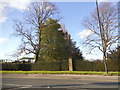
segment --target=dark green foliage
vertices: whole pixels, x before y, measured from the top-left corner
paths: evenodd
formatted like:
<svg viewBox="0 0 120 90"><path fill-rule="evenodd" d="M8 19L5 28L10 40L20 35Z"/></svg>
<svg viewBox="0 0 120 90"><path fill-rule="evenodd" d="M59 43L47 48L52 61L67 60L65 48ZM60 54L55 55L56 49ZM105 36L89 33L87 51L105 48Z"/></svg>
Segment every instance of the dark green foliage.
<svg viewBox="0 0 120 90"><path fill-rule="evenodd" d="M103 65L104 62L99 60L91 61L87 61L75 60L74 63L74 70L77 71L104 71L104 63ZM108 61L107 62L108 66L108 70L111 71L118 71L118 66L119 68L117 61L110 60Z"/></svg>
<svg viewBox="0 0 120 90"><path fill-rule="evenodd" d="M108 68L109 71L118 71L119 67L118 60L107 60Z"/></svg>
<svg viewBox="0 0 120 90"><path fill-rule="evenodd" d="M29 63L30 64L26 63L3 63L2 66L2 70L14 70L18 71L19 70L26 71L30 71L31 69L31 64Z"/></svg>
<svg viewBox="0 0 120 90"><path fill-rule="evenodd" d="M64 60L60 61L42 61L38 63L3 63L2 66L2 70L6 70L10 71L14 70L17 71L21 70L22 71L67 71L68 69L68 61L67 60Z"/></svg>
<svg viewBox="0 0 120 90"><path fill-rule="evenodd" d="M87 61L85 61L75 60L75 70L78 71L94 71L93 67L94 69L94 67L91 62Z"/></svg>
<svg viewBox="0 0 120 90"><path fill-rule="evenodd" d="M64 71L68 71L68 60L65 60L61 62L61 70Z"/></svg>
<svg viewBox="0 0 120 90"><path fill-rule="evenodd" d="M2 66L2 70L15 70L20 71L18 70L27 71L68 71L68 60L60 60L62 61L58 60L60 61L42 61L38 63L3 63ZM74 60L74 63L73 68L74 66L74 71L104 71L104 65L103 63L105 62L98 60L93 61L79 60ZM117 60L108 60L107 62L108 66L108 70L111 71L118 71L118 64Z"/></svg>
<svg viewBox="0 0 120 90"><path fill-rule="evenodd" d="M63 33L60 31L59 32L60 26L61 25L57 23L57 20L54 20L50 18L48 21L47 20L45 25L48 25L43 29L42 34L41 47L40 56L40 60L49 61L54 61L59 60L63 59L61 60L66 60L68 56L67 55L67 51L66 53L65 47L66 41L65 41Z"/></svg>
<svg viewBox="0 0 120 90"><path fill-rule="evenodd" d="M108 55L108 59L115 60L120 60L120 46L119 46L114 50L110 51Z"/></svg>
<svg viewBox="0 0 120 90"><path fill-rule="evenodd" d="M108 63L109 70L113 70L111 69L116 68L117 71L120 70L119 66L120 64L120 47L119 45L116 49L109 52L108 57L107 63Z"/></svg>
<svg viewBox="0 0 120 90"><path fill-rule="evenodd" d="M76 47L76 42L73 42L71 39L71 46L70 44L71 48L71 52L70 50L71 54L71 55L73 59L74 60L83 60L82 51L80 51L79 47Z"/></svg>
<svg viewBox="0 0 120 90"><path fill-rule="evenodd" d="M42 61L38 63L34 63L32 66L32 70L35 71L67 71L68 69L68 64L67 60L63 60L65 61L53 61L55 62L51 61L46 61L48 62Z"/></svg>
<svg viewBox="0 0 120 90"><path fill-rule="evenodd" d="M104 71L104 62L100 60L97 60L90 62L93 63L93 67L92 65L94 71Z"/></svg>
<svg viewBox="0 0 120 90"><path fill-rule="evenodd" d="M41 49L39 57L40 58L38 63L41 61L55 61L64 60L68 60L69 57L71 57L75 60L76 59L82 60L83 59L82 54L82 53L78 47L76 47L76 43L74 42L70 39L70 35L66 32L68 31L64 31L60 24L59 24L57 20L54 20L50 18L46 21L44 29L42 31Z"/></svg>
<svg viewBox="0 0 120 90"><path fill-rule="evenodd" d="M34 71L58 71L59 70L59 66L58 63L53 63L55 62L51 63L53 62L38 62L40 63L33 64L32 69Z"/></svg>
<svg viewBox="0 0 120 90"><path fill-rule="evenodd" d="M2 66L2 70L19 70L19 64L7 63L3 63Z"/></svg>

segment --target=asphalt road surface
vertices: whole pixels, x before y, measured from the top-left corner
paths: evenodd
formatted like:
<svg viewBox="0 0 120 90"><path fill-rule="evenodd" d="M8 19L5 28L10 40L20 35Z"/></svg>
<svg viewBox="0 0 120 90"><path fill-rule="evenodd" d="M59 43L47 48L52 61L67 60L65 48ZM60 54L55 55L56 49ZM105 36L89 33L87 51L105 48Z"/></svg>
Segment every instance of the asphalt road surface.
<svg viewBox="0 0 120 90"><path fill-rule="evenodd" d="M120 82L118 82L118 76L106 76L90 75L61 75L45 74L3 74L2 77L2 90L47 90L45 89L54 90L97 90L95 89L104 90L118 90Z"/></svg>

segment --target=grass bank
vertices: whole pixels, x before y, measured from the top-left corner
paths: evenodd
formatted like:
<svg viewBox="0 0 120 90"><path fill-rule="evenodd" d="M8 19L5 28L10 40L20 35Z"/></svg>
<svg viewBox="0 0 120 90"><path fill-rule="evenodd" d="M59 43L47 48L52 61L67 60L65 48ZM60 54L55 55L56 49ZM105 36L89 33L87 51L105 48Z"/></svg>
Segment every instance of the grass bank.
<svg viewBox="0 0 120 90"><path fill-rule="evenodd" d="M0 71L0 73L5 74L71 74L84 75L106 75L105 72L89 71ZM110 73L106 74L110 76L117 75L119 74L120 76L120 72L109 72Z"/></svg>

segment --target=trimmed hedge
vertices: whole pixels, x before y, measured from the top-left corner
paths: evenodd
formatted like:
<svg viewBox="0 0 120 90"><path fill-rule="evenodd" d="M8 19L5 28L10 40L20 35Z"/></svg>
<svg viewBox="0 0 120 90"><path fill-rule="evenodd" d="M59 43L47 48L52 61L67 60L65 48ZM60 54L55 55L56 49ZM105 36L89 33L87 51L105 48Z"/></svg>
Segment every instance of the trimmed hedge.
<svg viewBox="0 0 120 90"><path fill-rule="evenodd" d="M24 71L68 71L69 69L68 60L63 60L65 61L48 61L50 62L46 61L47 62L43 61L42 61L38 63L3 63L2 66L2 70L10 70L8 71L12 70L21 71L19 70ZM103 61L98 61L100 60L95 61L91 61L90 63L90 61L80 60L74 60L73 63L73 70L76 71L104 71L104 65ZM107 62L108 66L108 70L111 71L118 71L118 61L116 60L108 60Z"/></svg>
<svg viewBox="0 0 120 90"><path fill-rule="evenodd" d="M77 71L105 71L104 68L104 62L99 60L93 61L85 61L75 60L73 66L74 66L74 70ZM119 65L118 64L118 60L109 60L107 61L108 71L118 71Z"/></svg>
<svg viewBox="0 0 120 90"><path fill-rule="evenodd" d="M54 63L56 62L38 62L40 63L36 63L32 65L32 70L35 71L45 71L43 70L48 71L55 71L59 70L59 66L60 67L58 62Z"/></svg>
<svg viewBox="0 0 120 90"><path fill-rule="evenodd" d="M104 71L104 64L101 62L95 62L83 61L78 60L74 61L75 66L74 64L74 70L77 71Z"/></svg>
<svg viewBox="0 0 120 90"><path fill-rule="evenodd" d="M22 63L24 64L18 63L3 63L2 66L2 70L13 70L18 71L19 70L26 71L30 71L31 69L32 64L28 63L30 64Z"/></svg>
<svg viewBox="0 0 120 90"><path fill-rule="evenodd" d="M68 61L66 60L64 61L56 61L52 62L54 61L50 62L52 61L48 62L43 61L41 62L32 64L32 70L35 71L67 71L68 69Z"/></svg>
<svg viewBox="0 0 120 90"><path fill-rule="evenodd" d="M12 70L19 71L19 70L26 71L68 71L68 61L67 60L63 61L53 61L55 62L51 61L53 62L49 61L51 62L46 61L48 62L42 61L38 63L3 63L2 66L2 70L10 70L8 71Z"/></svg>

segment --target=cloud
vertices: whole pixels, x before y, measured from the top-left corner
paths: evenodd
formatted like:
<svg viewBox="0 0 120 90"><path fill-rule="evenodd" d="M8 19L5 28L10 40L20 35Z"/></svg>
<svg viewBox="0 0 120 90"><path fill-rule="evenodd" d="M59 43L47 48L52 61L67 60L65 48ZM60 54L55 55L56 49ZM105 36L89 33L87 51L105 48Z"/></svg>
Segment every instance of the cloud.
<svg viewBox="0 0 120 90"><path fill-rule="evenodd" d="M15 8L21 10L25 10L30 1L31 0L22 0L24 1L18 0L14 0L9 2L10 7Z"/></svg>
<svg viewBox="0 0 120 90"><path fill-rule="evenodd" d="M0 59L3 59L4 58L4 54L0 52Z"/></svg>
<svg viewBox="0 0 120 90"><path fill-rule="evenodd" d="M1 44L8 40L9 39L4 38L0 38L0 44Z"/></svg>
<svg viewBox="0 0 120 90"><path fill-rule="evenodd" d="M8 4L4 2L0 2L0 23L6 22L5 21L7 18L5 14L5 9L7 5Z"/></svg>
<svg viewBox="0 0 120 90"><path fill-rule="evenodd" d="M98 2L107 2L109 0L98 0Z"/></svg>
<svg viewBox="0 0 120 90"><path fill-rule="evenodd" d="M81 46L80 50L81 50L84 58L91 61L93 60L100 59L102 60L103 56L102 58L102 53L99 49L95 48L97 49L94 49L91 53L89 49L91 49L89 47Z"/></svg>
<svg viewBox="0 0 120 90"><path fill-rule="evenodd" d="M88 29L85 29L79 33L78 32L78 36L80 36L80 38L86 38L90 35L94 33L92 31Z"/></svg>
<svg viewBox="0 0 120 90"><path fill-rule="evenodd" d="M5 9L7 8L12 8L17 9L21 11L25 10L28 5L29 4L31 0L22 0L24 1L18 0L8 0L10 1L6 0L0 0L0 23L2 23L6 21L7 17L7 15L5 15L9 12ZM11 9L9 9L9 10L10 10Z"/></svg>
<svg viewBox="0 0 120 90"><path fill-rule="evenodd" d="M3 16L0 15L0 23L2 23L6 21L7 17Z"/></svg>

